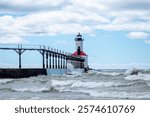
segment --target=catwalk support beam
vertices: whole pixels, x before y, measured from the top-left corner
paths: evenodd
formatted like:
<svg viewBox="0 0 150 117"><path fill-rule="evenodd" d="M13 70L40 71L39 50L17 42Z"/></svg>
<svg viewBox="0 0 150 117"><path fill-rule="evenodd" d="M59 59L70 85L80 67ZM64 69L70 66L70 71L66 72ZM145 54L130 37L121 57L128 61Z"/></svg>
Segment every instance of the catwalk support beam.
<svg viewBox="0 0 150 117"><path fill-rule="evenodd" d="M48 50L46 53L46 68L48 68Z"/></svg>
<svg viewBox="0 0 150 117"><path fill-rule="evenodd" d="M21 62L22 64L21 60L21 56L25 50L19 49L15 49L16 52L19 56L19 69L23 68L22 67L22 65Z"/></svg>
<svg viewBox="0 0 150 117"><path fill-rule="evenodd" d="M45 49L43 49L39 50L40 54L41 52L42 58L43 69L45 69Z"/></svg>

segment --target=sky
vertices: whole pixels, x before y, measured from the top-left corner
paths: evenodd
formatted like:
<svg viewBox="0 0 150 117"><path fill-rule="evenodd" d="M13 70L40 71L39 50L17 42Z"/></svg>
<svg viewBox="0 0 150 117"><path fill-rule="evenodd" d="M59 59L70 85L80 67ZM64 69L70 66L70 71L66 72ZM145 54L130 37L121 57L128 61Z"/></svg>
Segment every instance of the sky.
<svg viewBox="0 0 150 117"><path fill-rule="evenodd" d="M118 69L139 68L150 69L150 4L150 0L0 0L0 44L12 44L35 45L44 45L48 46L62 50L66 52L73 53L75 50L75 43L74 39L79 32L81 33L84 39L84 50L88 55L89 65L91 68L108 69ZM0 50L0 67L6 67L10 66L13 67L18 65L18 58L17 54L13 51L4 51ZM31 66L38 67L36 66L41 66L42 61L41 56L38 52L24 52L22 56L22 62L24 67Z"/></svg>

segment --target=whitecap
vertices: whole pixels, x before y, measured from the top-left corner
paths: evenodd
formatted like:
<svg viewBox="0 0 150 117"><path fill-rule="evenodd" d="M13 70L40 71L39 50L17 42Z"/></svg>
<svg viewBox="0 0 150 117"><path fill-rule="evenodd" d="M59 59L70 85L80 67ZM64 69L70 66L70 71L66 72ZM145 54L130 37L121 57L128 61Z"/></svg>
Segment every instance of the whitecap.
<svg viewBox="0 0 150 117"><path fill-rule="evenodd" d="M13 81L13 79L0 79L0 84L3 84L8 83Z"/></svg>
<svg viewBox="0 0 150 117"><path fill-rule="evenodd" d="M97 74L109 76L117 76L122 75L122 73L114 72L97 72Z"/></svg>
<svg viewBox="0 0 150 117"><path fill-rule="evenodd" d="M90 95L91 96L97 98L99 98L108 99L106 98L110 99L108 98L115 99L149 99L150 95L150 94L146 93L147 92L142 93L141 91L141 93L137 92L120 92L112 91L114 92L109 91L105 92L101 92L90 90L77 90L73 92L78 92Z"/></svg>
<svg viewBox="0 0 150 117"><path fill-rule="evenodd" d="M150 74L140 74L136 75L129 75L124 78L127 80L150 80Z"/></svg>
<svg viewBox="0 0 150 117"><path fill-rule="evenodd" d="M105 87L118 86L122 84L118 83L109 81L111 82L85 82L78 80L72 80L64 81L52 80L51 82L51 86L59 87L57 86L61 87L59 86L69 86L73 88L80 88L78 87L85 88L92 88L101 87Z"/></svg>
<svg viewBox="0 0 150 117"><path fill-rule="evenodd" d="M108 82L87 82L78 81L74 82L71 86L72 87L79 87L88 88L92 88L105 87L117 86L121 84L120 83Z"/></svg>
<svg viewBox="0 0 150 117"><path fill-rule="evenodd" d="M127 75L138 75L139 73L143 73L143 70L134 68L126 70L124 74Z"/></svg>
<svg viewBox="0 0 150 117"><path fill-rule="evenodd" d="M51 85L54 86L65 86L70 85L74 82L76 81L72 80L64 81L55 80L51 80Z"/></svg>
<svg viewBox="0 0 150 117"><path fill-rule="evenodd" d="M53 88L49 87L41 87L43 88L35 87L27 87L29 88L26 87L24 88L12 88L13 91L22 92L35 92L33 93L38 92L47 92L53 90Z"/></svg>

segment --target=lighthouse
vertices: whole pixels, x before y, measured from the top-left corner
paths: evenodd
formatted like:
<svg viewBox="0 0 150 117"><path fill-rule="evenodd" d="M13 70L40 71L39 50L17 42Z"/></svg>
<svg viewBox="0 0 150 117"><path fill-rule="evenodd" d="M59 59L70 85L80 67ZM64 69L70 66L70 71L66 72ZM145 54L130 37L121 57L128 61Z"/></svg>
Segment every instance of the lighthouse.
<svg viewBox="0 0 150 117"><path fill-rule="evenodd" d="M84 66L83 67L85 70L86 72L88 69L88 56L83 50L83 43L84 39L83 39L81 34L79 32L76 36L75 40L76 50L72 55L73 56L84 58Z"/></svg>

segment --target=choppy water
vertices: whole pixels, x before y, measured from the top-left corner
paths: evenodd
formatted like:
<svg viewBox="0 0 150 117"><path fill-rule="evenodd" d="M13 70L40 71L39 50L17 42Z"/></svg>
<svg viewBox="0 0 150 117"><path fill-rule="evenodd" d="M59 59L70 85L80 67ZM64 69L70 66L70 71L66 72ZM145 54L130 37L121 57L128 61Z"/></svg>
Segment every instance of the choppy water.
<svg viewBox="0 0 150 117"><path fill-rule="evenodd" d="M137 75L125 75L124 70L102 70L100 71L89 71L89 73L81 73L77 72L72 75L63 75L41 76L28 78L20 79L0 79L0 99L150 99L150 73L148 72L140 73Z"/></svg>

